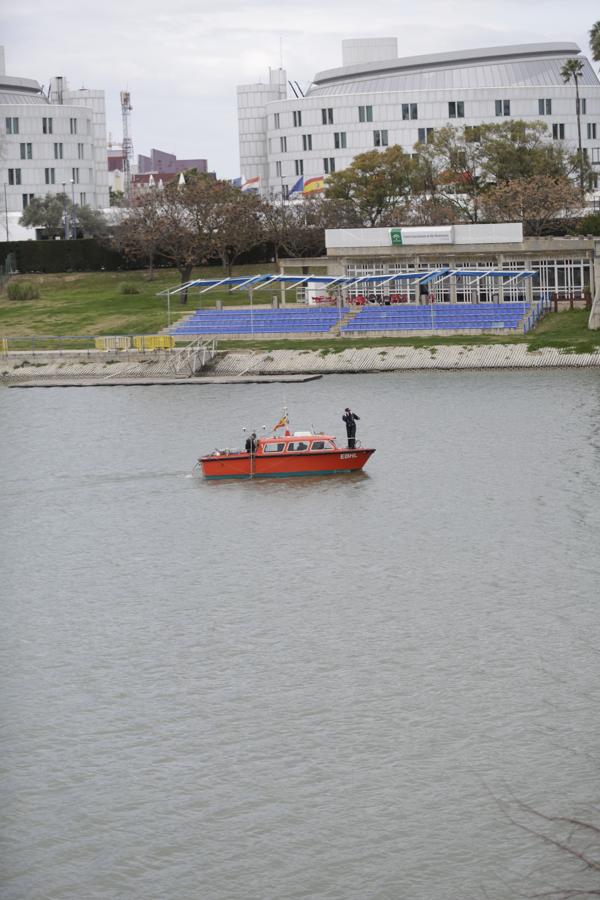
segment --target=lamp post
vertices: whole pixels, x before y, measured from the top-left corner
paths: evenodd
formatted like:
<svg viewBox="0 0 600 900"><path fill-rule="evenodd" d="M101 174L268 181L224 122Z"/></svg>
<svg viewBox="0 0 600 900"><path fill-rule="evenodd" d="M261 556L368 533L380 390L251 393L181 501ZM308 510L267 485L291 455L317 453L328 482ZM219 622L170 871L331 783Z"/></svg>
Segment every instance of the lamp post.
<svg viewBox="0 0 600 900"><path fill-rule="evenodd" d="M68 223L67 206L66 183L64 182L62 183L63 205L64 235L64 240L68 240Z"/></svg>
<svg viewBox="0 0 600 900"><path fill-rule="evenodd" d="M71 197L72 201L71 220L71 235L72 239L76 239L77 235L77 224L75 208L75 190L74 192L75 183L74 179L71 179Z"/></svg>
<svg viewBox="0 0 600 900"><path fill-rule="evenodd" d="M5 217L6 241L9 242L9 227L8 214L7 191L7 185L8 184L4 183L4 195Z"/></svg>

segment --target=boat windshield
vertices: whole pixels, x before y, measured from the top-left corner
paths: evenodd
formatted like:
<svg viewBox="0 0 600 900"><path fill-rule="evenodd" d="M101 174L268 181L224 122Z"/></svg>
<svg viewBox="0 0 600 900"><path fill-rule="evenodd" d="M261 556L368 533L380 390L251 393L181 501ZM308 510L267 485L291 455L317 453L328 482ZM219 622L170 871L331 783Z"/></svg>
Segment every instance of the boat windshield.
<svg viewBox="0 0 600 900"><path fill-rule="evenodd" d="M305 441L292 441L294 442L289 442L287 448L288 452L305 451L308 449L308 443Z"/></svg>

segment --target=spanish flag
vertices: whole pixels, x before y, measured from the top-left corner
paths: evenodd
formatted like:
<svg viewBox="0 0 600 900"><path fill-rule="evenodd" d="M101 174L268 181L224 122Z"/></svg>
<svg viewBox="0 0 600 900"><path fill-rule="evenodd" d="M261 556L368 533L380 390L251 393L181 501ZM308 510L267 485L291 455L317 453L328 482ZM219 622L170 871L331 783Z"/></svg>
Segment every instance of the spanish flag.
<svg viewBox="0 0 600 900"><path fill-rule="evenodd" d="M280 419L276 425L274 426L273 431L274 431L282 427L286 427L289 423L288 417L285 413Z"/></svg>
<svg viewBox="0 0 600 900"><path fill-rule="evenodd" d="M321 175L307 179L304 183L303 190L303 195L315 193L324 191L325 177Z"/></svg>

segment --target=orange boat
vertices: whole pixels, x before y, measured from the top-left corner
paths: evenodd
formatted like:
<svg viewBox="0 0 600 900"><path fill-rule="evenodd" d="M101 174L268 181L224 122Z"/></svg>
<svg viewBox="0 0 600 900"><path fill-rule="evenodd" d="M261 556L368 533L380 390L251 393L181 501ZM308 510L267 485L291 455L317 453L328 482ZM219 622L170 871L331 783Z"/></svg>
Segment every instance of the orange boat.
<svg viewBox="0 0 600 900"><path fill-rule="evenodd" d="M254 452L227 449L215 451L199 459L203 474L208 479L232 478L281 477L341 474L361 470L375 450L361 447L347 448L338 447L333 435L301 431L292 433L286 430L284 436L257 437Z"/></svg>

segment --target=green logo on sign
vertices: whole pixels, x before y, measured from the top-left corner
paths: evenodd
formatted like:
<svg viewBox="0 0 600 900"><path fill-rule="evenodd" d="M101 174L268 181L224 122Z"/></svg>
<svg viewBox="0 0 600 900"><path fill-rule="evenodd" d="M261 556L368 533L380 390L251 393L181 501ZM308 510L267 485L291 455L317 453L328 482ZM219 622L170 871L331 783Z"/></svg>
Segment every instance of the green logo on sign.
<svg viewBox="0 0 600 900"><path fill-rule="evenodd" d="M402 245L403 243L402 237L402 233L400 228L391 228L390 231L391 245Z"/></svg>

